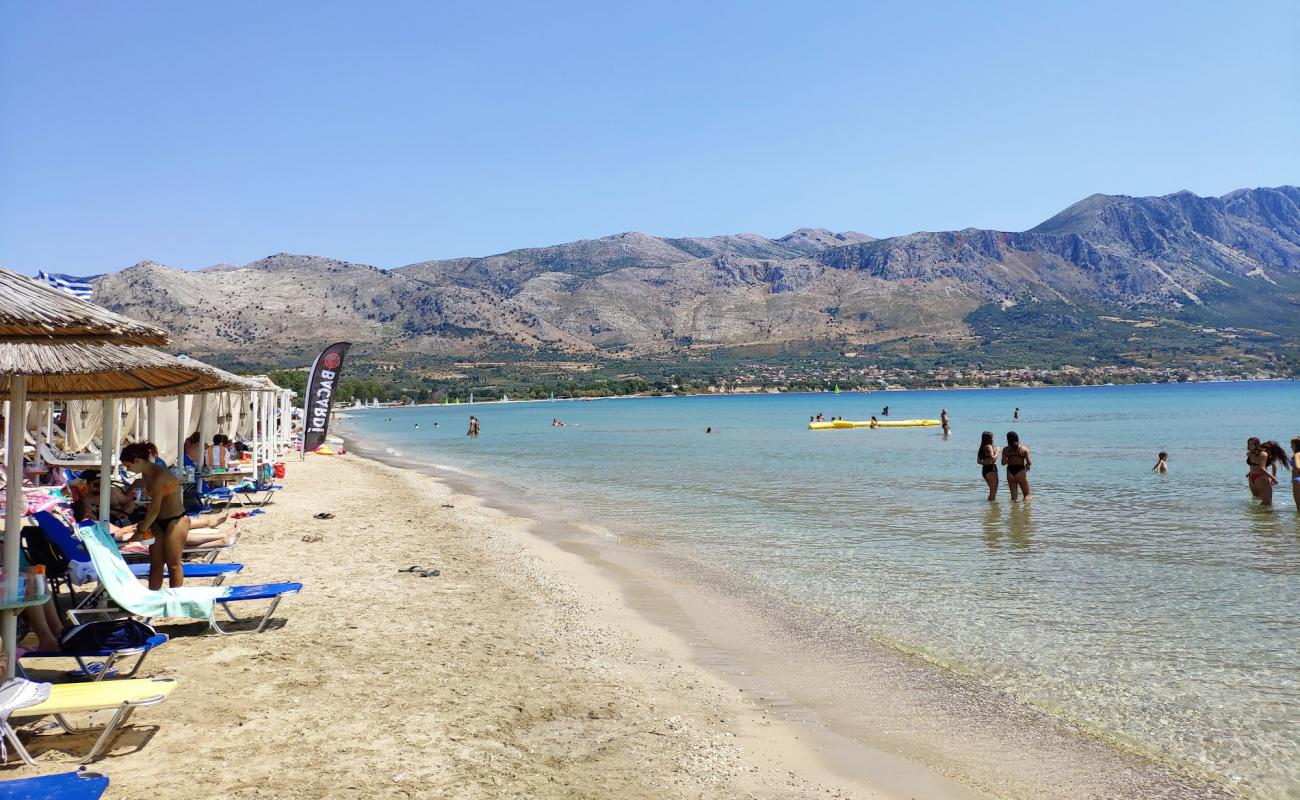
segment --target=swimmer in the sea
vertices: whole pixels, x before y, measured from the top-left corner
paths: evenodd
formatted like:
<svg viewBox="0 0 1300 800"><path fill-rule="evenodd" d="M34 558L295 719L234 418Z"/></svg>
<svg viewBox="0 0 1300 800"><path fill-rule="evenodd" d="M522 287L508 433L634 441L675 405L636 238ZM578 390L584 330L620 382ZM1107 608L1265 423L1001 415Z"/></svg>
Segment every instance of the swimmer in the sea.
<svg viewBox="0 0 1300 800"><path fill-rule="evenodd" d="M1168 456L1167 452L1163 451L1158 453L1158 460L1151 470L1158 474L1165 474L1168 472L1168 468L1167 464Z"/></svg>
<svg viewBox="0 0 1300 800"><path fill-rule="evenodd" d="M993 432L986 431L981 434L981 440L977 453L977 462L981 467L981 473L989 488L988 500L991 502L995 501L999 483L997 460L1000 454L1000 449L995 445Z"/></svg>
<svg viewBox="0 0 1300 800"><path fill-rule="evenodd" d="M1002 449L1001 462L1007 469L1007 478L1012 501L1016 501L1021 493L1026 501L1030 496L1030 489L1028 479L1028 472L1032 463L1028 449L1021 444L1017 433L1013 431L1006 434L1007 445Z"/></svg>
<svg viewBox="0 0 1300 800"><path fill-rule="evenodd" d="M1293 495L1293 500L1296 502L1297 512L1300 512L1300 437L1296 437L1291 439L1292 454L1289 460L1291 471L1291 484Z"/></svg>

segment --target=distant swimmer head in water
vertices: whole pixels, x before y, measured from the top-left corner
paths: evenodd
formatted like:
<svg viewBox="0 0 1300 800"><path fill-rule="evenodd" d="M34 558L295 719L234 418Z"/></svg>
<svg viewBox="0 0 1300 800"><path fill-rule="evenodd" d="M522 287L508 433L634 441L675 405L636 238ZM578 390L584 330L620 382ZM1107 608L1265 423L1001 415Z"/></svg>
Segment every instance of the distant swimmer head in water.
<svg viewBox="0 0 1300 800"><path fill-rule="evenodd" d="M1016 407L1013 412L1013 419L1017 419L1018 421L1019 415L1019 409L1020 408Z"/></svg>
<svg viewBox="0 0 1300 800"><path fill-rule="evenodd" d="M706 427L705 432L706 434L710 434L714 431L713 430L711 426L710 427Z"/></svg>

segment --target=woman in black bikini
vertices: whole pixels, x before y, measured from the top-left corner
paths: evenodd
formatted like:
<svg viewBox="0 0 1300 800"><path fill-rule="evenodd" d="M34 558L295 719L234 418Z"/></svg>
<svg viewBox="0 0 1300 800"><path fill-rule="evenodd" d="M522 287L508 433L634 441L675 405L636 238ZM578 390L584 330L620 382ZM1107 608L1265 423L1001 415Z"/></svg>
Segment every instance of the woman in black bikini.
<svg viewBox="0 0 1300 800"><path fill-rule="evenodd" d="M981 441L977 454L977 463L981 465L982 475L989 488L988 500L991 502L995 501L999 482L997 462L1000 453L1000 449L994 445L994 435L990 432L986 431L981 434Z"/></svg>
<svg viewBox="0 0 1300 800"><path fill-rule="evenodd" d="M1021 445L1017 432L1007 432L1007 445L1002 449L1001 458L1001 463L1007 467L1007 478L1012 502L1016 501L1018 492L1022 494L1024 499L1028 500L1030 496L1030 489L1027 475L1032 463L1028 449Z"/></svg>
<svg viewBox="0 0 1300 800"><path fill-rule="evenodd" d="M126 445L120 453L120 462L127 470L141 475L150 501L145 516L137 525L134 540L142 540L152 536L153 541L149 548L151 565L148 584L151 591L162 588L164 567L166 565L169 588L182 587L184 575L181 557L190 528L190 520L185 511L179 482L171 472L155 463L157 448L150 441Z"/></svg>

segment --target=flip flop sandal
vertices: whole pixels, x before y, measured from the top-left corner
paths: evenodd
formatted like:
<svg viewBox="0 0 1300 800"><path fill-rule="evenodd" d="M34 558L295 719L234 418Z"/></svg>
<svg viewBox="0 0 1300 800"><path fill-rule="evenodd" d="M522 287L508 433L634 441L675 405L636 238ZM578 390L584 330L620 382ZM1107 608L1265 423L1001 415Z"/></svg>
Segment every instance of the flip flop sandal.
<svg viewBox="0 0 1300 800"><path fill-rule="evenodd" d="M419 573L423 571L423 567L418 565L414 565L407 568L398 569L397 572L402 573Z"/></svg>
<svg viewBox="0 0 1300 800"><path fill-rule="evenodd" d="M64 673L65 677L76 679L97 677L104 668L104 662L91 662L83 669L68 670ZM118 669L115 667L110 668L105 677L112 677L118 674Z"/></svg>
<svg viewBox="0 0 1300 800"><path fill-rule="evenodd" d="M436 577L441 575L440 570L436 569L431 569L427 570L424 570L418 573L420 577Z"/></svg>
<svg viewBox="0 0 1300 800"><path fill-rule="evenodd" d="M317 519L325 520L334 518L334 514L327 512L320 512L316 514L315 513L314 518Z"/></svg>

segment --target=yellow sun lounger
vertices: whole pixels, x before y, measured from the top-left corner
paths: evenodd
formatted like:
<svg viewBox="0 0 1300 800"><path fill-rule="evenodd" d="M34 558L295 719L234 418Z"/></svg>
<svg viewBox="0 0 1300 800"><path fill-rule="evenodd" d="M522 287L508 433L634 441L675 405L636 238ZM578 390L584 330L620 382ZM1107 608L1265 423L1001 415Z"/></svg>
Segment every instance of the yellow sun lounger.
<svg viewBox="0 0 1300 800"><path fill-rule="evenodd" d="M44 716L52 716L65 731L72 733L88 730L75 728L65 718L65 714L117 710L82 763L92 762L112 738L117 729L125 724L136 708L161 703L177 686L173 679L152 678L53 685L48 698L41 703L12 711L10 720L28 720ZM35 765L35 761L20 741L11 722L5 722L1 732L27 765Z"/></svg>

